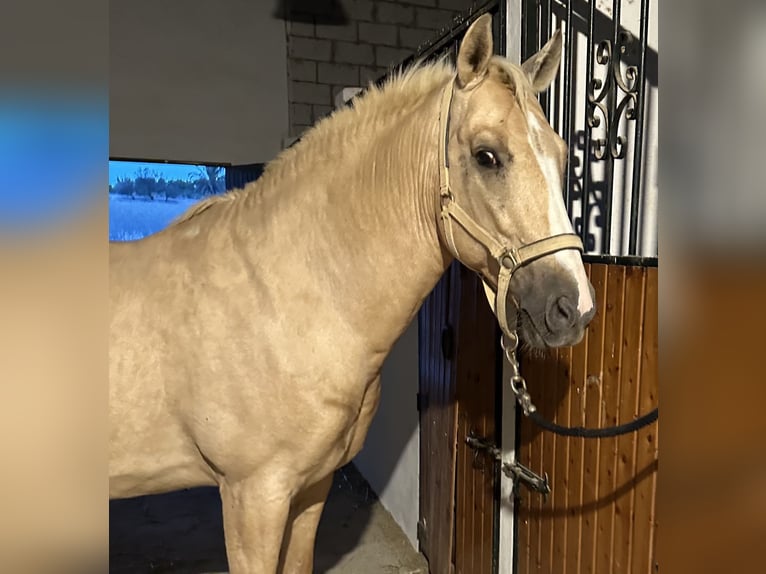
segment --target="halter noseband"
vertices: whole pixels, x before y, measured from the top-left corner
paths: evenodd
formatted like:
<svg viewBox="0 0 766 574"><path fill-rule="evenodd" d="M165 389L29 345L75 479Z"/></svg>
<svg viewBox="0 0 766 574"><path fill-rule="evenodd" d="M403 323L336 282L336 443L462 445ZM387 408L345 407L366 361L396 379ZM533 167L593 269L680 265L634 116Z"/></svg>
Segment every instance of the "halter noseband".
<svg viewBox="0 0 766 574"><path fill-rule="evenodd" d="M554 235L517 247L508 246L495 238L480 225L459 206L450 187L448 149L450 111L454 88L454 79L443 92L439 117L441 141L439 148L439 163L441 216L444 226L447 244L453 256L459 259L459 253L455 243L452 225L453 220L484 247L499 264L496 293L482 278L487 299L496 316L503 333L509 336L517 330L508 325L507 318L506 303L511 280L514 272L521 267L537 259L561 250L572 249L583 251L582 243L579 237L572 233Z"/></svg>

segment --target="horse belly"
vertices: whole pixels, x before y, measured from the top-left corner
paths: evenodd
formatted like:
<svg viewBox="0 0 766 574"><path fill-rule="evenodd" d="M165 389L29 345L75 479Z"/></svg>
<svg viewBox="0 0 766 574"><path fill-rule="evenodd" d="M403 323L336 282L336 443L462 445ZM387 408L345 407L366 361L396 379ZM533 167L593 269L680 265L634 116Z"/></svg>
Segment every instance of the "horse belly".
<svg viewBox="0 0 766 574"><path fill-rule="evenodd" d="M167 426L152 432L135 435L130 439L113 441L110 448L109 484L110 498L123 498L149 494L156 494L186 488L216 484L196 449L189 448L188 440L179 429Z"/></svg>
<svg viewBox="0 0 766 574"><path fill-rule="evenodd" d="M160 377L135 377L113 376L110 385L110 423L109 464L110 498L119 498L170 491L178 489L211 484L212 477L193 441L182 423L169 409L162 385L156 382Z"/></svg>

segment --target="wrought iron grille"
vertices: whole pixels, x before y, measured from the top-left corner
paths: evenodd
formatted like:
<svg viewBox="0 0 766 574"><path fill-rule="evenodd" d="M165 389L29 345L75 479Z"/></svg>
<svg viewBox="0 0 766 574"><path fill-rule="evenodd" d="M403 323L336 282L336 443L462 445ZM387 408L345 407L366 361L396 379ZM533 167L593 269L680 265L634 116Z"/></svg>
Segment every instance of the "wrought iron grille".
<svg viewBox="0 0 766 574"><path fill-rule="evenodd" d="M564 199L576 232L581 235L588 259L606 261L636 261L645 265L656 265L658 252L657 223L657 97L658 91L657 0L522 0L522 59L526 59L540 49L558 27L564 32L564 48L560 72L549 91L540 94L540 102L551 124L567 142L570 152L564 187ZM497 53L504 53L506 40L506 0L493 0L476 6L457 18L441 33L394 69L406 68L415 60L438 58L447 52L454 59L463 36L471 23L483 13L492 13Z"/></svg>
<svg viewBox="0 0 766 574"><path fill-rule="evenodd" d="M564 50L561 73L549 91L540 95L540 102L552 125L569 144L570 154L564 189L565 199L569 214L589 254L657 258L657 109L658 69L656 0L553 0L524 0L523 5L522 57L527 58L540 49L558 27L564 32Z"/></svg>

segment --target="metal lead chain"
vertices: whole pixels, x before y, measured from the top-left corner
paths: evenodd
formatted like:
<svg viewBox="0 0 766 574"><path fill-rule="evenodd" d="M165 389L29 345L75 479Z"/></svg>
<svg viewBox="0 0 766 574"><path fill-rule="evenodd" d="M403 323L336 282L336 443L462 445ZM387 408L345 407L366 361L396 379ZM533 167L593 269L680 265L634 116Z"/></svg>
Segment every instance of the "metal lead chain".
<svg viewBox="0 0 766 574"><path fill-rule="evenodd" d="M520 366L517 357L517 350L519 342L518 334L512 330L508 335L511 340L511 344L506 344L505 335L501 336L501 346L511 367L512 373L510 379L510 386L515 395L517 400L520 405L525 416L528 416L537 410L527 390L526 382L520 371Z"/></svg>

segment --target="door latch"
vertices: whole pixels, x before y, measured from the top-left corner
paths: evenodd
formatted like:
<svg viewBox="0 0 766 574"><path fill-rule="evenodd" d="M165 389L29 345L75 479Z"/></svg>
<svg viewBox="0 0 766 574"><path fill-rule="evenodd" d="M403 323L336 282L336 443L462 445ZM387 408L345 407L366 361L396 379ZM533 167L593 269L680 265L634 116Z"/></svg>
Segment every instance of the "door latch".
<svg viewBox="0 0 766 574"><path fill-rule="evenodd" d="M519 484L523 484L532 491L542 494L544 502L547 502L547 498L551 491L547 472L542 477L520 463L515 461L511 463L506 462L502 462L501 452L499 448L493 443L484 438L477 437L472 434L465 438L466 444L475 451L474 456L475 460L481 452L485 452L496 461L501 463L501 469L504 475L512 480L514 496L519 497Z"/></svg>
<svg viewBox="0 0 766 574"><path fill-rule="evenodd" d="M544 502L547 502L547 498L551 491L548 479L548 475L545 471L543 477L539 475L515 460L513 463L503 463L501 468L504 474L513 481L513 491L515 496L519 497L518 488L520 482L530 489L543 495Z"/></svg>

